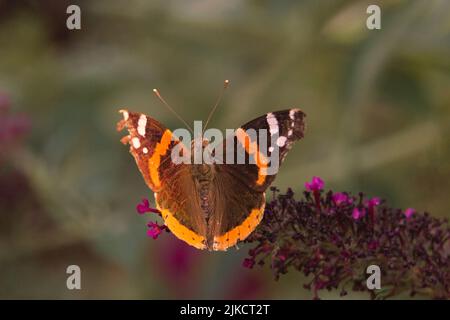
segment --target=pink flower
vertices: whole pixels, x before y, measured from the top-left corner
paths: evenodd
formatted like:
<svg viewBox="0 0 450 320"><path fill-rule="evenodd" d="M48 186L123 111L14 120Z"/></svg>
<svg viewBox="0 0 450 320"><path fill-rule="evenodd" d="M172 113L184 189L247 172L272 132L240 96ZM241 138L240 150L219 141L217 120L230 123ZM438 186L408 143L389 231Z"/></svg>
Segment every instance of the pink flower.
<svg viewBox="0 0 450 320"><path fill-rule="evenodd" d="M378 197L374 197L366 201L366 205L369 207L373 207L378 206L381 202L380 198Z"/></svg>
<svg viewBox="0 0 450 320"><path fill-rule="evenodd" d="M353 209L352 216L354 220L357 220L361 218L365 215L365 213L364 209L361 209L361 210L356 207Z"/></svg>
<svg viewBox="0 0 450 320"><path fill-rule="evenodd" d="M320 177L314 176L311 182L306 182L305 185L306 190L311 191L318 191L322 190L324 186L324 182L323 181Z"/></svg>
<svg viewBox="0 0 450 320"><path fill-rule="evenodd" d="M154 238L152 239L157 239L161 232L164 230L168 231L168 228L164 225L160 225L154 222L150 222L146 225L150 228L147 231L147 236ZM149 212L160 214L161 213L158 209L152 208L151 208L148 200L144 198L141 203L139 203L136 207L136 209L139 214L143 214Z"/></svg>
<svg viewBox="0 0 450 320"><path fill-rule="evenodd" d="M136 208L136 209L139 214L143 214L148 212L157 213L159 214L160 212L158 209L152 208L149 206L149 201L146 199L142 199L142 202L137 205Z"/></svg>
<svg viewBox="0 0 450 320"><path fill-rule="evenodd" d="M404 213L404 215L405 215L407 219L411 218L414 213L415 213L415 209L411 208L407 208Z"/></svg>
<svg viewBox="0 0 450 320"><path fill-rule="evenodd" d="M337 206L340 206L341 204L345 204L349 202L349 198L347 194L338 192L333 194L332 199Z"/></svg>
<svg viewBox="0 0 450 320"><path fill-rule="evenodd" d="M157 224L159 223L149 222L148 225L149 229L147 230L147 234L148 236L154 238L152 239L157 239L160 234L164 229L165 231L166 226L162 225Z"/></svg>

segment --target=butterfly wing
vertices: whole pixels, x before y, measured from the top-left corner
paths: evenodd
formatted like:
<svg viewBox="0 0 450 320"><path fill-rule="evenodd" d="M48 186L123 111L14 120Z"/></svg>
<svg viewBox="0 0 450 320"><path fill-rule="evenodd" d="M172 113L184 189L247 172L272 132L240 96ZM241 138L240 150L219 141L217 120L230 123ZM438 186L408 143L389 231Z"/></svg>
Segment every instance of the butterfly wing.
<svg viewBox="0 0 450 320"><path fill-rule="evenodd" d="M168 227L178 238L199 249L205 248L206 226L200 205L197 197L191 196L196 189L195 183L192 177L192 166L185 164L175 164L171 159L171 152L177 146L184 148L178 138L174 136L170 130L154 119L143 114L121 109L123 119L116 125L119 131L126 128L129 134L121 139L122 143L130 145L130 152L133 156L140 171L146 183L154 193L157 206L161 213L165 223Z"/></svg>
<svg viewBox="0 0 450 320"><path fill-rule="evenodd" d="M260 222L263 216L265 201L265 191L275 178L276 174L268 174L268 169L271 163L261 159L269 160L273 152L278 152L277 157L272 160L281 164L295 141L303 138L305 129L304 114L300 109L291 109L266 114L247 123L237 130L232 142L233 148L232 152L237 153L240 148L245 150L247 158L245 164L215 164L216 175L215 180L215 189L221 196L216 201L216 208L211 226L214 237L213 250L225 250L229 247L235 245L238 241L243 240L253 231ZM245 132L250 129L258 130L266 128L266 143L262 143L264 136L257 136L253 138ZM225 156L229 145L225 143L223 147ZM255 158L254 164L248 163L250 156Z"/></svg>
<svg viewBox="0 0 450 320"><path fill-rule="evenodd" d="M299 109L290 109L268 113L245 124L235 132L237 137L235 143L240 148L245 145L254 144L253 137L243 133L253 129L259 133L256 137L256 148L247 148L254 157L268 160L266 164L262 161L255 160L256 165L244 167L246 173L240 176L249 187L258 191L265 191L275 178L278 170L295 141L303 138L306 126L305 123L305 114ZM242 171L241 165L237 164L228 167L228 171L235 175ZM275 170L269 172L272 166Z"/></svg>

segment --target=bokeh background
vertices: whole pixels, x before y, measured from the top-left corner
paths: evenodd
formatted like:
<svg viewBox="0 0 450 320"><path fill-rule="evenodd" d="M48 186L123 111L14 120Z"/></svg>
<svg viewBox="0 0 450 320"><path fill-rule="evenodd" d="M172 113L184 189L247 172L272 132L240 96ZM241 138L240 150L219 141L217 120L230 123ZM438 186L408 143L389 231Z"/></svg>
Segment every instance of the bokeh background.
<svg viewBox="0 0 450 320"><path fill-rule="evenodd" d="M295 145L274 183L282 190L289 187L300 193L304 182L314 175L321 176L330 189L380 195L394 206L415 208L440 217L449 217L450 166L450 0L412 0L246 1L230 0L98 1L0 0L0 298L144 298L270 298L309 299L312 295L303 289L304 278L292 272L275 282L268 267L247 270L241 265L248 246L222 253L199 252L165 233L156 241L146 236L147 217L136 215L135 206L144 197L152 197L127 150L119 141L123 133L116 133L115 125L121 116L116 111L123 107L147 113L173 129L183 125L152 96L152 88L158 87L168 102L188 121L205 119L225 79L231 79L231 85L210 125L221 129L234 128L266 112L296 106L307 112L308 130L305 139ZM69 291L66 287L66 266L78 264L82 271L82 291ZM71 31L66 28L66 7L77 3L82 9L82 30ZM366 28L366 7L376 3L382 7L382 29L371 31ZM338 298L338 293L321 293L321 298ZM350 295L350 298L364 298L368 295Z"/></svg>

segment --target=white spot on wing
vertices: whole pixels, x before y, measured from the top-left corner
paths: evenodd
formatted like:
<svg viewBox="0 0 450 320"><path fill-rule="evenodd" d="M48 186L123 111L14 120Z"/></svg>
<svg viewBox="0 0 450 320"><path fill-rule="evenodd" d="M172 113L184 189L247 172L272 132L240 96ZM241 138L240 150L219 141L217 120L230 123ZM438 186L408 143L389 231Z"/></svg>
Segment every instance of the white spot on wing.
<svg viewBox="0 0 450 320"><path fill-rule="evenodd" d="M128 111L124 110L119 110L119 112L121 112L125 121L127 121L129 117L129 115Z"/></svg>
<svg viewBox="0 0 450 320"><path fill-rule="evenodd" d="M148 153L148 150L145 146L143 149L143 153L146 154Z"/></svg>
<svg viewBox="0 0 450 320"><path fill-rule="evenodd" d="M271 147L270 146L268 150L270 151L268 152L273 152L274 151L274 147L272 146Z"/></svg>
<svg viewBox="0 0 450 320"><path fill-rule="evenodd" d="M292 128L291 130L290 128L288 131L288 136L292 136L293 132Z"/></svg>
<svg viewBox="0 0 450 320"><path fill-rule="evenodd" d="M138 126L137 130L138 132L141 136L145 136L147 120L147 117L145 115L141 115L138 121Z"/></svg>
<svg viewBox="0 0 450 320"><path fill-rule="evenodd" d="M276 140L277 146L282 147L284 146L287 140L288 139L284 136L280 136L279 138L278 136L277 142Z"/></svg>
<svg viewBox="0 0 450 320"><path fill-rule="evenodd" d="M279 129L278 122L274 114L272 113L268 113L266 117L267 122L269 126L269 131L271 135L273 135L279 132Z"/></svg>
<svg viewBox="0 0 450 320"><path fill-rule="evenodd" d="M135 149L138 149L140 146L140 142L138 137L134 137L133 139L132 137L132 144Z"/></svg>
<svg viewBox="0 0 450 320"><path fill-rule="evenodd" d="M295 119L295 113L298 111L295 109L291 109L289 113L289 115L290 119L294 121Z"/></svg>

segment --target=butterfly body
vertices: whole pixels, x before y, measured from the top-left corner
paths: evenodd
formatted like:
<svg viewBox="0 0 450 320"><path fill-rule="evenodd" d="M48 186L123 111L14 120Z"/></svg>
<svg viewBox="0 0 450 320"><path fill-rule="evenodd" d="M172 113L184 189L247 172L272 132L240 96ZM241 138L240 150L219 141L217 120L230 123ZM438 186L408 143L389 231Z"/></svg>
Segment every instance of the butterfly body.
<svg viewBox="0 0 450 320"><path fill-rule="evenodd" d="M237 130L235 136L231 137L230 144L223 142L216 150L231 153L233 161L237 158L238 150L242 149L248 161L253 156L256 160L252 163L229 163L224 161L211 163L175 163L172 158L174 149L187 150L187 146L156 120L143 114L122 110L123 118L118 124L118 130L128 129L129 134L121 142L130 144L130 150L149 188L153 190L157 207L160 211L165 223L174 235L198 249L225 250L243 240L253 231L263 218L265 202L265 191L274 179L276 174L267 174L267 164L260 159L269 156L276 146L280 150L276 160L282 162L293 142L303 137L305 128L304 121L304 113L297 109L291 109L267 114L248 123ZM249 129L266 129L270 144L265 146L266 150L262 150L261 135L252 140L245 132ZM202 153L208 149L210 142L202 137L200 144ZM195 151L195 139L189 146L191 156Z"/></svg>

